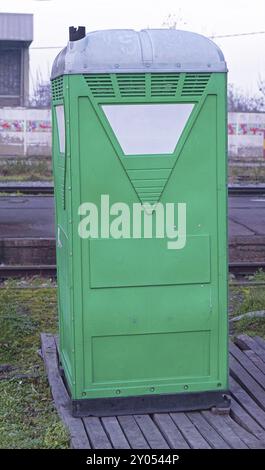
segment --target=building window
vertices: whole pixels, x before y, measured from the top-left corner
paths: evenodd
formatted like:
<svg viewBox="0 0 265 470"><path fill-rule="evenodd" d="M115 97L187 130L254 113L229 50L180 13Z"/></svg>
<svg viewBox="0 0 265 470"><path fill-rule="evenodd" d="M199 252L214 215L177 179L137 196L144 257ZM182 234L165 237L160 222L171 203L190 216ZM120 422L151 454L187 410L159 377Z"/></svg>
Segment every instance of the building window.
<svg viewBox="0 0 265 470"><path fill-rule="evenodd" d="M21 94L21 50L17 49L0 49L0 96L5 97L19 97Z"/></svg>

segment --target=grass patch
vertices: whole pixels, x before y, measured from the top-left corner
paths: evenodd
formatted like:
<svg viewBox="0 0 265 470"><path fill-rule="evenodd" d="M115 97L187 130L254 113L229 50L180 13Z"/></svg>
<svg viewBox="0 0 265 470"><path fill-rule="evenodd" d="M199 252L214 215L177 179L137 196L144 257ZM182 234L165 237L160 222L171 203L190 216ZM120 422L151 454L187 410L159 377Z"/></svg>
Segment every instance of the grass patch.
<svg viewBox="0 0 265 470"><path fill-rule="evenodd" d="M0 425L0 448L69 448L68 434L58 416L53 404L42 360L38 353L40 346L40 331L53 333L57 331L57 324L56 289L47 288L31 289L16 289L13 282L4 284L0 290Z"/></svg>
<svg viewBox="0 0 265 470"><path fill-rule="evenodd" d="M249 312L257 311L265 309L265 291L264 286L245 286L243 287L239 287L237 292L241 299L235 306L233 312L233 316L237 316Z"/></svg>
<svg viewBox="0 0 265 470"><path fill-rule="evenodd" d="M265 289L262 285L259 286L230 287L230 317L238 316L250 312L265 310ZM241 334L243 333L252 336L260 336L265 338L265 318L244 318L233 323L233 334ZM258 273L252 278L257 281L263 280L264 273Z"/></svg>
<svg viewBox="0 0 265 470"><path fill-rule="evenodd" d="M53 333L57 332L57 308L55 282L36 277L30 280L15 280L2 283L0 291L0 448L16 449L41 448L69 448L69 436L58 416L53 404L42 360L39 356L38 351L40 347L40 331ZM265 306L265 291L264 286L249 287L230 287L231 316L235 316L255 310L263 310ZM234 324L234 334L244 333L251 336L258 335L265 338L265 319L259 318L240 320ZM263 280L264 273L258 273L254 276L254 280Z"/></svg>
<svg viewBox="0 0 265 470"><path fill-rule="evenodd" d="M51 160L50 158L25 158L21 157L20 159L16 158L11 158L1 161L0 170L0 181L48 181L52 179Z"/></svg>
<svg viewBox="0 0 265 470"><path fill-rule="evenodd" d="M241 333L251 336L259 336L265 338L265 319L263 318L253 318L251 319L245 318L241 320L240 320L234 324L234 334L236 335L243 334Z"/></svg>
<svg viewBox="0 0 265 470"><path fill-rule="evenodd" d="M244 166L235 166L229 165L228 171L229 181L230 184L236 184L242 182L250 184L259 184L264 183L265 177L265 168L264 163L254 167L246 165Z"/></svg>
<svg viewBox="0 0 265 470"><path fill-rule="evenodd" d="M253 276L249 276L249 279L252 281L265 281L265 272L261 269L259 269Z"/></svg>
<svg viewBox="0 0 265 470"><path fill-rule="evenodd" d="M37 172L27 172L27 174L21 175L23 174L17 175L19 174L16 174L12 176L5 176L5 177L0 175L0 181L7 182L17 182L46 181L52 181L52 177L46 177L41 174ZM10 195L9 192L8 195Z"/></svg>

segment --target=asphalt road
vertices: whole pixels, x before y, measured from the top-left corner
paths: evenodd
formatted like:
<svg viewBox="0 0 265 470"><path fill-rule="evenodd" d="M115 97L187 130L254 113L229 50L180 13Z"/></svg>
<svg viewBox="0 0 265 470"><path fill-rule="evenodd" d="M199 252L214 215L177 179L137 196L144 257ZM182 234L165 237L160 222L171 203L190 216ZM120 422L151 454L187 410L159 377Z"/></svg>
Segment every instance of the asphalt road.
<svg viewBox="0 0 265 470"><path fill-rule="evenodd" d="M2 196L0 199L0 238L22 238L26 237L33 238L54 238L55 234L54 229L54 200L53 196Z"/></svg>
<svg viewBox="0 0 265 470"><path fill-rule="evenodd" d="M54 238L54 200L52 196L4 196L0 198L0 238L22 238L26 237L33 238ZM265 235L265 197L249 196L231 196L229 199L229 236L246 236Z"/></svg>
<svg viewBox="0 0 265 470"><path fill-rule="evenodd" d="M231 196L229 199L229 236L246 236L265 235L265 197L257 196Z"/></svg>

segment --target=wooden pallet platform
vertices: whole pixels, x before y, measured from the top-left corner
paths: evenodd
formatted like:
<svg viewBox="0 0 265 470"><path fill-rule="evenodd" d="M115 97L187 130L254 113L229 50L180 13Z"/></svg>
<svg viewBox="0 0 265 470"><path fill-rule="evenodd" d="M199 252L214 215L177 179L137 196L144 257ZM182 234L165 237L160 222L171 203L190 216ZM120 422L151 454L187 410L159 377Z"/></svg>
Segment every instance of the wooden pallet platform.
<svg viewBox="0 0 265 470"><path fill-rule="evenodd" d="M75 418L71 415L68 395L59 371L57 359L57 344L55 336L43 333L41 339L43 357L54 402L60 416L69 430L72 447L82 449L170 449L184 449L188 448L199 449L228 449L265 448L265 341L259 337L252 338L243 334L236 338L235 343L230 343L230 389L232 400L230 415L217 415L209 411L178 413L149 414L108 417L99 418L95 417Z"/></svg>

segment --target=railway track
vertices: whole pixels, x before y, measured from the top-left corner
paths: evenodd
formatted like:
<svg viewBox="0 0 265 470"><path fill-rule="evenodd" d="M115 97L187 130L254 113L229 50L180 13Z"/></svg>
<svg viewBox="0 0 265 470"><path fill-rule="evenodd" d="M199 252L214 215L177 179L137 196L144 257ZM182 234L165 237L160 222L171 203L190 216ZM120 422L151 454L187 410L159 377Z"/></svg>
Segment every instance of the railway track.
<svg viewBox="0 0 265 470"><path fill-rule="evenodd" d="M22 266L10 265L6 266L0 265L0 278L5 279L14 277L22 277L33 276L38 275L43 276L56 277L56 265L28 265Z"/></svg>
<svg viewBox="0 0 265 470"><path fill-rule="evenodd" d="M228 194L231 196L238 196L265 195L265 186L254 186L248 185L250 186L228 186Z"/></svg>
<svg viewBox="0 0 265 470"><path fill-rule="evenodd" d="M252 275L261 270L265 272L265 261L263 262L237 262L229 263L229 272L235 275L235 276L239 276Z"/></svg>
<svg viewBox="0 0 265 470"><path fill-rule="evenodd" d="M48 265L14 266L10 265L6 266L2 265L0 267L0 278L4 279L8 278L17 277L24 277L38 275L53 277L56 277L56 265ZM239 276L252 275L261 270L265 272L265 262L241 262L235 263L229 263L229 272L235 276Z"/></svg>
<svg viewBox="0 0 265 470"><path fill-rule="evenodd" d="M49 195L53 195L54 191L53 185L41 186L42 185L36 186L38 185L23 185L23 186L18 184L10 185L3 184L2 186L0 183L0 193L9 194L16 194L21 195L19 194L34 195L44 195L48 194Z"/></svg>
<svg viewBox="0 0 265 470"><path fill-rule="evenodd" d="M53 195L54 191L53 185L41 186L43 185L26 185L14 184L10 185L4 184L0 185L0 193L14 194L18 193L19 194L24 194L33 195L44 194ZM229 195L233 196L261 195L265 195L265 186L254 186L248 185L250 186L228 186L228 191Z"/></svg>

